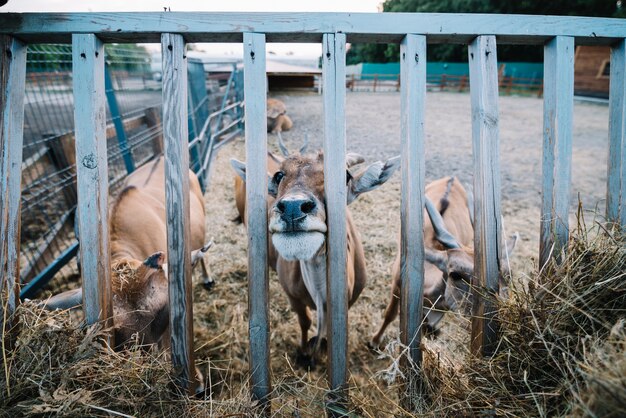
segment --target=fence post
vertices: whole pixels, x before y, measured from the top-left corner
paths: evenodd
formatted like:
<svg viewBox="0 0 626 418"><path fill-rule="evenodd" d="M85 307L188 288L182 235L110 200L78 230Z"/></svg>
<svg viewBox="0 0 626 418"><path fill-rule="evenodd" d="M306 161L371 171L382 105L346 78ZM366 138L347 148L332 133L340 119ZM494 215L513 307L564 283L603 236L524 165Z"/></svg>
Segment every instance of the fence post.
<svg viewBox="0 0 626 418"><path fill-rule="evenodd" d="M269 394L271 390L269 371L269 302L268 297L269 289L267 243L268 230L267 221L267 124L266 99L267 91L265 35L256 33L244 33L244 74L245 124L247 177L246 198L248 245L248 288L251 388L253 399L260 401L262 406L262 413L269 414Z"/></svg>
<svg viewBox="0 0 626 418"><path fill-rule="evenodd" d="M472 128L474 171L474 251L474 274L475 280L473 288L474 300L472 320L471 349L474 355L493 355L496 346L498 333L496 311L493 298L498 292L501 231L501 201L499 157L498 75L497 66L496 41L495 36L478 36L469 45L470 90L472 109Z"/></svg>
<svg viewBox="0 0 626 418"><path fill-rule="evenodd" d="M346 94L345 81L345 52L346 35L341 33L323 34L323 53L322 57L324 118L324 180L328 228L327 237L327 260L328 376L330 390L327 408L330 415L337 414L347 402L347 365L348 341L346 273L347 234L346 225L346 142L345 107Z"/></svg>
<svg viewBox="0 0 626 418"><path fill-rule="evenodd" d="M187 63L184 38L179 34L163 33L161 37L163 64L163 122L167 234L170 322L172 363L177 384L189 393L193 393L194 385L193 336L191 271L189 184L189 157L188 140Z"/></svg>
<svg viewBox="0 0 626 418"><path fill-rule="evenodd" d="M569 213L572 145L573 84L574 76L574 37L557 36L546 43L544 50L544 131L542 171L543 175L540 244L540 266L544 266L551 257L560 262L562 252L567 248L569 233L568 211Z"/></svg>
<svg viewBox="0 0 626 418"><path fill-rule="evenodd" d="M105 68L104 72L105 76L105 92L116 134L118 143L125 165L126 170L128 174L134 171L135 167L132 155L128 143L123 121L115 93L108 64L105 64Z"/></svg>
<svg viewBox="0 0 626 418"><path fill-rule="evenodd" d="M406 380L403 396L403 403L408 410L418 412L423 406L422 398L423 388L421 371L422 353L420 348L421 336L424 266L423 223L424 190L425 186L424 125L426 82L426 36L409 34L403 40L400 47L401 76L401 120L402 174L401 197L401 263L400 336L402 344L409 348L403 363L404 373Z"/></svg>
<svg viewBox="0 0 626 418"><path fill-rule="evenodd" d="M78 195L78 223L80 234L80 256L83 287L83 308L87 323L91 324L99 320L106 320L110 323L113 312L111 296L108 218L108 175L105 98L104 61L104 50L102 42L93 34L73 34L72 39L72 48L75 136ZM114 345L113 336L110 336L111 345Z"/></svg>
<svg viewBox="0 0 626 418"><path fill-rule="evenodd" d="M12 316L19 302L20 260L20 220L21 174L23 139L24 105L27 46L9 35L0 35L0 158L0 194L2 201L0 208L0 303L1 319L7 328L3 327L1 338L2 347L9 341L4 333L11 330L13 323Z"/></svg>
<svg viewBox="0 0 626 418"><path fill-rule="evenodd" d="M607 193L607 221L620 225L622 229L626 228L626 77L625 73L626 61L626 40L622 39L618 44L612 47L610 61L611 65L610 69L609 126L609 142Z"/></svg>

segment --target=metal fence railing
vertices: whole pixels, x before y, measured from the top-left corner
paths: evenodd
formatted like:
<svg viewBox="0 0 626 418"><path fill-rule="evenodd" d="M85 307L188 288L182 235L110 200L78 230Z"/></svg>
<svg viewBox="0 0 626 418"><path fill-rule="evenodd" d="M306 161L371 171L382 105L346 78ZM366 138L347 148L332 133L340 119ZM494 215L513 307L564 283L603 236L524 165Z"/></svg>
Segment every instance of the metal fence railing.
<svg viewBox="0 0 626 418"><path fill-rule="evenodd" d="M25 99L21 208L21 265L22 297L31 297L77 254L78 242L75 235L74 222L77 201L72 82L72 45L56 44L35 44L28 46ZM106 45L105 93L107 100L107 148L110 192L115 193L129 172L144 164L162 152L162 135L161 112L162 94L160 77L151 70L151 55L143 48L133 45ZM210 128L202 131L190 128L190 138L197 147L197 158L191 161L193 170L200 173L209 169L211 145L226 132L233 137L238 133L243 110L241 103L241 89L235 84L239 79L236 66L231 68L231 75L221 84L211 82L200 60L190 60L190 98L189 127L202 126L210 115ZM77 273L77 266L66 267L68 274Z"/></svg>

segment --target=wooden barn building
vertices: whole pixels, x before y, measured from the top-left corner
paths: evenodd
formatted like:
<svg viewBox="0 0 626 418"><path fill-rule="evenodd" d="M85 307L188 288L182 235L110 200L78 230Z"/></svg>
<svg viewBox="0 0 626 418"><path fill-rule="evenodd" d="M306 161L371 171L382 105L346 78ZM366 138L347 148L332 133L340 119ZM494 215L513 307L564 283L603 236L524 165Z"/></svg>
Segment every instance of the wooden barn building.
<svg viewBox="0 0 626 418"><path fill-rule="evenodd" d="M606 46L577 46L575 53L574 91L576 95L601 98L609 98L610 57L610 47Z"/></svg>

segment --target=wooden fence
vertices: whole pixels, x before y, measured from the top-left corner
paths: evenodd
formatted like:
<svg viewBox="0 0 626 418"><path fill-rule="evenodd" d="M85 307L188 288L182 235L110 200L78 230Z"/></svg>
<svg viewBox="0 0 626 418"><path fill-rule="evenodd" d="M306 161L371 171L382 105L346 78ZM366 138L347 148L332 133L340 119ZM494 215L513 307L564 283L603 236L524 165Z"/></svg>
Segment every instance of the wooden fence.
<svg viewBox="0 0 626 418"><path fill-rule="evenodd" d="M73 14L0 14L0 75L1 145L0 195L2 199L0 268L2 276L4 317L8 322L18 300L16 281L19 276L19 201L26 43L33 42L73 42L73 55L79 214L85 316L90 323L111 318L107 216L107 164L105 139L103 42L161 42L163 51L163 117L166 169L168 248L172 335L172 360L179 383L188 387L193 375L189 232L188 214L187 149L187 91L185 42L244 42L247 170L251 390L254 398L265 402L270 394L267 250L266 108L265 42L323 42L324 139L328 230L328 375L330 391L342 401L347 395L347 304L345 288L346 226L345 154L346 150L345 100L345 42L393 42L401 44L401 59L402 229L402 265L401 341L409 347L407 359L420 366L420 335L424 253L422 212L424 188L424 105L426 86L426 49L428 43L456 43L469 45L475 204L475 268L478 286L497 293L501 234L498 107L498 81L496 41L502 44L544 44L544 99L543 202L541 210L540 264L560 255L567 247L573 100L573 60L575 43L612 46L607 202L608 221L626 225L626 78L626 24L625 20L580 17L441 14L214 13L81 13ZM472 325L472 349L477 355L493 353L497 329L494 307L479 299ZM409 396L418 396L419 373L408 373Z"/></svg>
<svg viewBox="0 0 626 418"><path fill-rule="evenodd" d="M393 91L400 92L401 78L400 74L352 74L346 77L346 87L352 92L357 91L386 92ZM532 78L516 77L500 75L498 78L498 85L500 94L511 95L511 94L534 95L541 97L543 93L543 80L540 78ZM469 75L434 74L432 75L427 75L427 91L453 91L462 92L469 91Z"/></svg>

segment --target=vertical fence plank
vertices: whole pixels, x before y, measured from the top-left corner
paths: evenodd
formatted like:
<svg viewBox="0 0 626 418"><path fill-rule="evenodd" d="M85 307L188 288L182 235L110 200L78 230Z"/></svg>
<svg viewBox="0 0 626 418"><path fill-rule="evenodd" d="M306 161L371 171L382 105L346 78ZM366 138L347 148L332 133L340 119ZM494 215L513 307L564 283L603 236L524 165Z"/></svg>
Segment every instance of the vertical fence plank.
<svg viewBox="0 0 626 418"><path fill-rule="evenodd" d="M0 241L0 308L3 324L7 325L2 331L8 331L12 324L11 317L15 310L19 300L20 256L20 209L24 108L26 62L26 45L10 36L0 35L0 151L1 155L0 167ZM5 337L4 332L1 337L4 345Z"/></svg>
<svg viewBox="0 0 626 418"><path fill-rule="evenodd" d="M269 372L269 304L268 295L269 289L267 253L267 167L266 90L267 92L265 35L256 33L244 33L244 97L246 105L245 116L246 162L247 166L246 209L248 240L248 289L251 386L252 397L266 405L271 388Z"/></svg>
<svg viewBox="0 0 626 418"><path fill-rule="evenodd" d="M93 34L73 34L72 42L75 136L78 194L78 223L80 234L80 255L83 290L83 308L87 323L93 323L101 319L108 319L112 317L112 313L108 219L108 176L105 99L104 62L104 50L102 42Z"/></svg>
<svg viewBox="0 0 626 418"><path fill-rule="evenodd" d="M105 65L105 92L116 134L120 150L123 158L127 173L129 174L135 170L134 161L124 128L124 122L122 118L112 81L111 74L108 65Z"/></svg>
<svg viewBox="0 0 626 418"><path fill-rule="evenodd" d="M607 191L607 221L614 223L619 223L622 228L626 228L626 77L625 73L626 63L626 40L622 40L611 49L610 63L609 131L609 145Z"/></svg>
<svg viewBox="0 0 626 418"><path fill-rule="evenodd" d="M544 132L542 169L543 175L540 244L540 267L552 257L559 260L561 254L567 247L569 232L568 214L570 199L570 186L571 174L573 93L574 71L574 37L557 36L546 43L544 50Z"/></svg>
<svg viewBox="0 0 626 418"><path fill-rule="evenodd" d="M180 387L192 392L194 386L193 335L192 306L189 188L189 160L187 114L188 110L187 93L187 63L184 39L182 35L164 33L161 37L163 64L163 131L164 139L166 208L167 230L170 321L172 361L176 380Z"/></svg>
<svg viewBox="0 0 626 418"><path fill-rule="evenodd" d="M328 376L331 393L329 397L331 414L334 402L343 403L347 397L347 359L348 347L346 269L347 242L346 213L347 192L346 187L346 140L345 107L346 94L345 81L345 33L323 34L323 54L322 58L324 118L324 175L328 232L327 237L327 292Z"/></svg>
<svg viewBox="0 0 626 418"><path fill-rule="evenodd" d="M501 229L499 149L498 81L496 43L495 36L477 36L469 46L470 82L472 113L472 128L474 171L474 212L475 216L474 233L474 302L472 324L471 348L474 355L490 355L494 353L497 336L497 325L492 296L498 292Z"/></svg>
<svg viewBox="0 0 626 418"><path fill-rule="evenodd" d="M425 185L424 126L426 82L426 36L408 34L401 43L401 72L400 76L401 98L402 191L401 196L401 277L400 332L401 342L409 348L407 355L411 362L405 362L404 374L408 379L404 394L408 405L413 410L417 410L421 391L421 376L418 369L421 367L422 353L420 349L421 335L424 265L423 226L423 198ZM415 405L410 405L411 400Z"/></svg>

